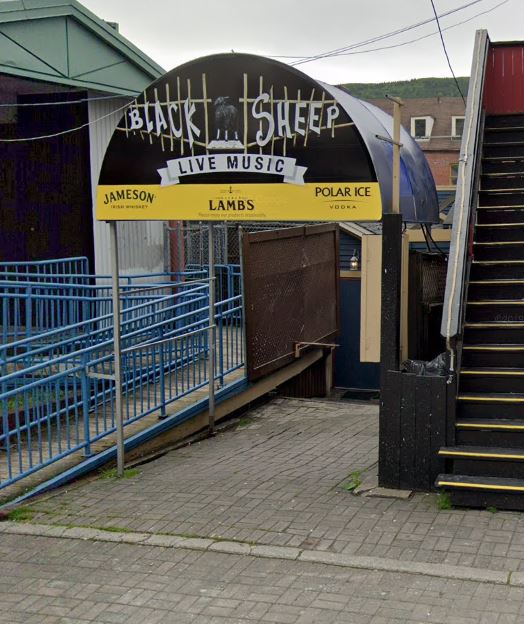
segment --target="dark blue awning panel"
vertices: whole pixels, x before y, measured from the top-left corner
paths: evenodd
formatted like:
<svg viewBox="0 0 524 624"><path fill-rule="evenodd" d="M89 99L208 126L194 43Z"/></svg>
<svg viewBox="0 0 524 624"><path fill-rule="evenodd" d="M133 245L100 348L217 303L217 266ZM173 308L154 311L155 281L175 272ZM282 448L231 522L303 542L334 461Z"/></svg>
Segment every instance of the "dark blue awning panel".
<svg viewBox="0 0 524 624"><path fill-rule="evenodd" d="M376 135L393 137L393 117L372 104L356 98L340 88L321 83L323 87L333 95L353 120L366 146L374 167L380 186L384 213L391 210L392 192L392 144L380 139ZM400 208L404 221L415 223L439 223L438 200L434 180L425 156L417 143L405 129L401 127L401 165Z"/></svg>

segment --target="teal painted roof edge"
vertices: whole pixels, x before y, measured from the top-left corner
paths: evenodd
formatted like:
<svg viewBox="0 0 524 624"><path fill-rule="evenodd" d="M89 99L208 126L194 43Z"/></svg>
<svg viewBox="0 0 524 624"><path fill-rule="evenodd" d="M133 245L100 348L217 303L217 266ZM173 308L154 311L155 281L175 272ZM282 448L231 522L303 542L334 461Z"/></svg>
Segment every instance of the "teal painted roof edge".
<svg viewBox="0 0 524 624"><path fill-rule="evenodd" d="M152 81L165 73L164 69L123 36L116 30L81 4L76 0L24 0L23 4L20 0L11 0L4 2L0 2L0 23L20 21L28 21L52 17L72 17L77 20L108 45L122 54L133 64L145 73L150 76ZM41 75L37 72L2 66L0 72L42 80L77 86L97 87L92 83L64 78L54 79L48 75ZM129 95L137 92L115 87L111 85L100 85L100 90L106 90L115 93Z"/></svg>
<svg viewBox="0 0 524 624"><path fill-rule="evenodd" d="M99 83L88 82L75 79L74 80L62 77L56 77L46 74L40 74L34 71L8 67L0 64L0 75L12 75L18 77L45 82L76 87L82 89L125 96L135 97L139 94L136 90L126 89L110 85L106 85Z"/></svg>

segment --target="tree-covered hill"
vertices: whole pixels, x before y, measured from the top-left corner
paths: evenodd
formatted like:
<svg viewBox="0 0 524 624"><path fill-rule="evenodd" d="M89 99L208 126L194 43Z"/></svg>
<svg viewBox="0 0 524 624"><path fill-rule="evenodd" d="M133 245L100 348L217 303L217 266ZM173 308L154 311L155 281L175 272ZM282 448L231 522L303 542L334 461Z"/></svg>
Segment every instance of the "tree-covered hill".
<svg viewBox="0 0 524 624"><path fill-rule="evenodd" d="M407 99L416 98L445 97L461 97L453 78L441 78L429 77L402 81L375 83L351 83L340 85L347 89L354 96L363 99L371 99L382 98L387 94ZM468 86L469 77L458 77L457 80L464 95L466 97Z"/></svg>

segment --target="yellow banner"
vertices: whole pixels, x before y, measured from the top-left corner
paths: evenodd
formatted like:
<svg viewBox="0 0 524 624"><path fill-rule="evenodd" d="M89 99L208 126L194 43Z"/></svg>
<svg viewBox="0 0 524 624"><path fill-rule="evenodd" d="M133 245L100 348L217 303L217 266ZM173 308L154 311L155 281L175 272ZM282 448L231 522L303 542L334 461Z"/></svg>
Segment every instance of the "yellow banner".
<svg viewBox="0 0 524 624"><path fill-rule="evenodd" d="M262 184L175 184L167 186L153 185L98 185L96 216L98 220L172 220L219 221L376 221L381 219L382 209L380 190L377 182L341 182L328 184L318 183L309 183L302 185L280 183Z"/></svg>

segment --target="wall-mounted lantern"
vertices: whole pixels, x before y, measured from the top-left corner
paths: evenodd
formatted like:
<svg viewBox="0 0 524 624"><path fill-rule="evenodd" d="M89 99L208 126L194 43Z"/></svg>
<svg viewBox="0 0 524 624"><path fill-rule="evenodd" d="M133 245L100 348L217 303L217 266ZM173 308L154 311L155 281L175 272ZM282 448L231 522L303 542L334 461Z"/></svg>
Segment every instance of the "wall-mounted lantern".
<svg viewBox="0 0 524 624"><path fill-rule="evenodd" d="M358 271L360 268L360 261L358 255L357 250L354 250L353 253L352 257L350 258L349 265L350 270L354 271Z"/></svg>

